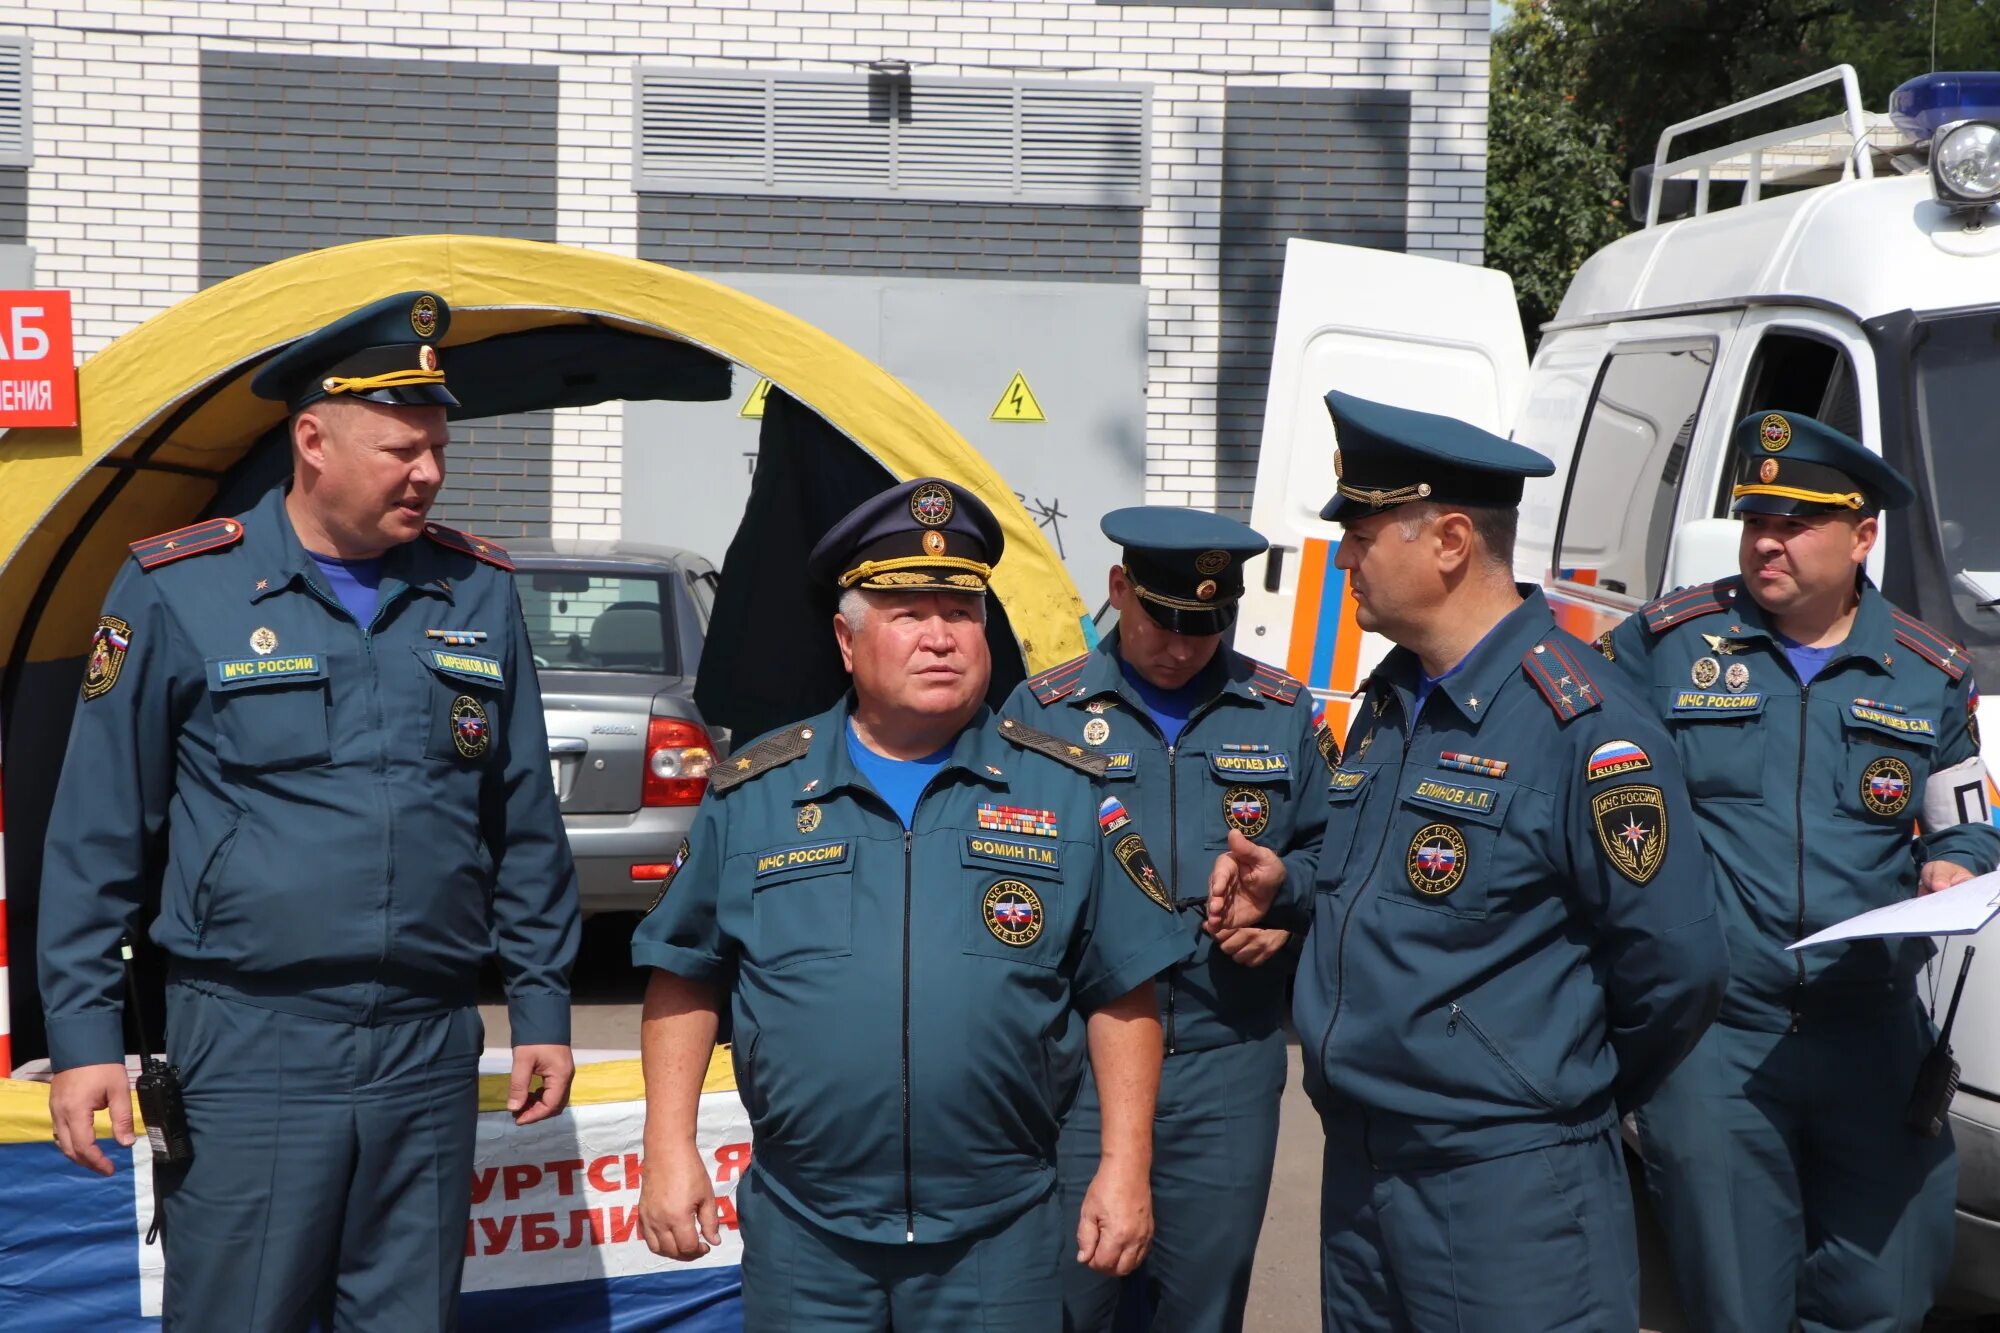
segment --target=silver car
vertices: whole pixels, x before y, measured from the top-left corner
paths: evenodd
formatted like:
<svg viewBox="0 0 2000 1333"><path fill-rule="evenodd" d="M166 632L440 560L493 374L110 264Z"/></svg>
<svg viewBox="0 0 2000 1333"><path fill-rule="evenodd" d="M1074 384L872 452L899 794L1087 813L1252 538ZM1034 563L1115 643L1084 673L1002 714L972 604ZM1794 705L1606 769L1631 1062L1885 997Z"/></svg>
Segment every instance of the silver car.
<svg viewBox="0 0 2000 1333"><path fill-rule="evenodd" d="M718 577L710 562L688 551L627 542L525 539L509 542L520 600L535 655L548 732L551 769L576 864L584 913L642 911L653 901L706 789L710 766L728 752L729 736L706 728L691 698Z"/></svg>

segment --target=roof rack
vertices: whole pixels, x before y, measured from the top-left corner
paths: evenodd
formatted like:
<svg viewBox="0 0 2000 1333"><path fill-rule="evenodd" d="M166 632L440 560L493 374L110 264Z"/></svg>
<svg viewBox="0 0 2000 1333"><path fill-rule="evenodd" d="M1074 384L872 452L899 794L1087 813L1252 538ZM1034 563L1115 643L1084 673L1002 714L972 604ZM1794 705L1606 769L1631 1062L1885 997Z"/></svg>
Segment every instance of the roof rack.
<svg viewBox="0 0 2000 1333"><path fill-rule="evenodd" d="M1873 177L1877 158L1903 167L1897 159L1922 147L1886 117L1863 110L1854 67L1843 64L1675 124L1664 130L1657 145L1644 221L1647 228L1658 224L1664 186L1672 179L1693 175L1695 217L1708 213L1711 182L1741 182L1743 205L1758 202L1766 185L1818 185L1846 179ZM1841 85L1845 106L1839 114L1670 160L1668 152L1674 139L1834 83Z"/></svg>

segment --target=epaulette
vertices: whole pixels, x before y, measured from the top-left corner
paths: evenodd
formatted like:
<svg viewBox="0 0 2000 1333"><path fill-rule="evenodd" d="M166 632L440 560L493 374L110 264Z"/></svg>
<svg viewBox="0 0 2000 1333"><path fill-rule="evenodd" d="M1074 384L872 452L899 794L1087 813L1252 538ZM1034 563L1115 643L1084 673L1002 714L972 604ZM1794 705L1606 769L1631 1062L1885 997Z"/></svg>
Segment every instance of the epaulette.
<svg viewBox="0 0 2000 1333"><path fill-rule="evenodd" d="M243 524L232 518L216 518L132 543L128 547L142 569L150 570L183 558L225 548L239 542L243 535Z"/></svg>
<svg viewBox="0 0 2000 1333"><path fill-rule="evenodd" d="M1027 684L1039 702L1045 705L1051 705L1067 695L1074 689L1089 658L1088 652L1060 664L1028 680Z"/></svg>
<svg viewBox="0 0 2000 1333"><path fill-rule="evenodd" d="M1303 682L1283 671L1254 659L1250 659L1253 670L1249 685L1251 690L1282 704L1288 705L1294 702L1304 687Z"/></svg>
<svg viewBox="0 0 2000 1333"><path fill-rule="evenodd" d="M753 744L724 763L711 769L708 783L713 791L724 792L764 772L800 758L809 751L815 731L810 725L794 725Z"/></svg>
<svg viewBox="0 0 2000 1333"><path fill-rule="evenodd" d="M461 552L508 572L513 572L515 568L506 550L494 542L442 525L427 522L424 529L425 535L442 546Z"/></svg>
<svg viewBox="0 0 2000 1333"><path fill-rule="evenodd" d="M1087 751L1082 747L1007 717L999 723L1000 732L1006 739L1020 747L1034 750L1097 778L1103 778L1108 770L1108 761L1103 754Z"/></svg>
<svg viewBox="0 0 2000 1333"><path fill-rule="evenodd" d="M1677 624L1701 615L1730 609L1730 601L1721 590L1721 583L1709 583L1677 590L1646 604L1639 610L1650 632L1658 635Z"/></svg>
<svg viewBox="0 0 2000 1333"><path fill-rule="evenodd" d="M1943 671L1954 684L1965 675L1969 661L1965 647L1939 633L1923 622L1892 606L1891 610L1895 626L1894 635L1896 641Z"/></svg>
<svg viewBox="0 0 2000 1333"><path fill-rule="evenodd" d="M1571 644L1558 637L1551 637L1536 644L1522 659L1522 667L1559 719L1566 722L1601 705L1601 694L1593 679L1585 670L1576 651Z"/></svg>

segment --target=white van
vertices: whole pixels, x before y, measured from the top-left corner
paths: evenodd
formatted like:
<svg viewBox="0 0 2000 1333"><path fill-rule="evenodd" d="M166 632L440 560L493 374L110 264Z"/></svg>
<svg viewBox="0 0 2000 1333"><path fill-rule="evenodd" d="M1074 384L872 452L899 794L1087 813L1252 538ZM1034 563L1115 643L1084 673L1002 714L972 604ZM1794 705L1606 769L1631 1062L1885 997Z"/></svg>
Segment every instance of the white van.
<svg viewBox="0 0 2000 1333"><path fill-rule="evenodd" d="M1557 461L1555 476L1527 484L1516 574L1544 586L1564 627L1590 640L1663 591L1735 572L1736 522L1728 518L1727 435L1740 417L1766 407L1809 414L1858 436L1917 484L1921 504L1889 517L1869 571L1891 599L1970 648L1978 676L2000 691L2000 279L2000 177L2000 76L1928 76L1897 90L1897 119L1863 112L1852 68L1845 65L1673 127L1662 135L1646 199L1648 225L1592 256L1578 272L1529 365L1507 276L1439 261L1300 240L1289 243L1251 522L1274 543L1262 569L1249 571L1236 645L1305 679L1341 735L1355 688L1387 646L1359 629L1333 557L1342 533L1316 513L1334 489L1332 428L1321 397L1329 388L1466 419L1525 443ZM1963 1069L1953 1115L1961 1172L1954 1300L2000 1308L2000 924L1985 930L1952 1040ZM1690 133L1832 84L1844 95L1841 115L1675 159L1668 152ZM1962 938L1932 966L1947 1001ZM1981 706L1983 735L2000 737L1992 695ZM1662 200L1684 196L1689 216L1662 221Z"/></svg>

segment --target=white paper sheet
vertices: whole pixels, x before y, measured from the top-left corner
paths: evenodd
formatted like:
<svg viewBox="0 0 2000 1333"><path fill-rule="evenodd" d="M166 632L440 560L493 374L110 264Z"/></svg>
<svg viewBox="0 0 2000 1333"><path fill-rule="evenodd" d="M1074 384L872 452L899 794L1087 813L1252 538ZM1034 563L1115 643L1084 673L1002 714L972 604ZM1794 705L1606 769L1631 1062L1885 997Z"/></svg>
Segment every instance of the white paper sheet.
<svg viewBox="0 0 2000 1333"><path fill-rule="evenodd" d="M1953 935L1975 933L2000 914L2000 871L1979 876L1937 893L1907 900L1855 916L1788 946L1788 950L1853 939Z"/></svg>

